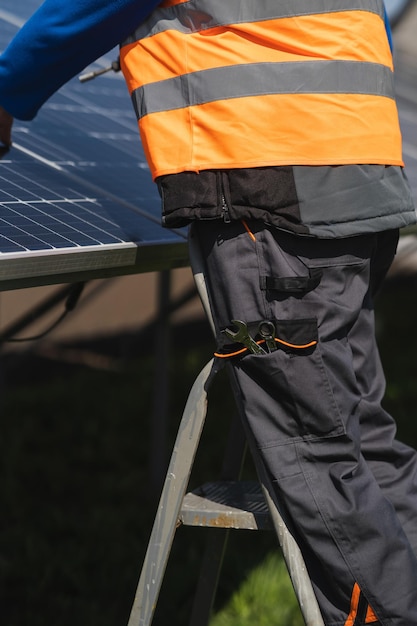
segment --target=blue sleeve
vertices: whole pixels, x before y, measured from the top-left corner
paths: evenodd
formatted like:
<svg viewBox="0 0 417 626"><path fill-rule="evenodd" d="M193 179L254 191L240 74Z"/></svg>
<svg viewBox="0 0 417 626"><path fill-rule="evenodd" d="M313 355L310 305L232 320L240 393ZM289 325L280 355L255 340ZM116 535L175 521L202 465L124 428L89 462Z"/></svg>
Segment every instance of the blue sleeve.
<svg viewBox="0 0 417 626"><path fill-rule="evenodd" d="M0 57L0 105L16 118L24 120L32 119L46 100L65 83L92 62L125 39L134 29L159 4L161 0L46 0L19 31Z"/></svg>
<svg viewBox="0 0 417 626"><path fill-rule="evenodd" d="M390 47L391 49L391 53L393 50L393 44L391 27L387 11L384 5L384 13L385 25Z"/></svg>

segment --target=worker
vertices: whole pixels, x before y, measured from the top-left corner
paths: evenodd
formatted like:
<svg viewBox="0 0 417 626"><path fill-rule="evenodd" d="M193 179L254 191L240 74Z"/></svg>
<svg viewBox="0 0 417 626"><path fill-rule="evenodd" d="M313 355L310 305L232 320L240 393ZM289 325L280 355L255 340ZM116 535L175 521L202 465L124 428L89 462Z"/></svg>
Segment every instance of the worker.
<svg viewBox="0 0 417 626"><path fill-rule="evenodd" d="M161 194L163 224L169 228L190 224L190 234L202 255L217 342L216 357L227 362L235 396L257 460L271 480L271 497L283 507L299 543L326 626L417 626L417 452L396 440L395 421L381 406L385 383L375 338L373 299L394 257L400 228L416 223L416 212L404 169L399 122L393 84L393 62L383 0L167 0L161 3L150 0L73 0L69 3L46 0L0 56L0 139L10 145L12 118L31 120L50 95L93 60L120 42L120 60L136 116L150 171Z"/></svg>

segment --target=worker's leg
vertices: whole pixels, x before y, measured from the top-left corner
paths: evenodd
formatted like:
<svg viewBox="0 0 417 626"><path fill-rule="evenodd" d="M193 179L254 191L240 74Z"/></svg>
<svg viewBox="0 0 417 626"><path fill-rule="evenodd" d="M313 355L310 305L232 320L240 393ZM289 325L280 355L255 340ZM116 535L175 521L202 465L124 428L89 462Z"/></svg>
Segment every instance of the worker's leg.
<svg viewBox="0 0 417 626"><path fill-rule="evenodd" d="M361 450L361 430L367 441L369 429L362 399L363 391L357 349L350 346L349 335L354 329L354 347L374 340L373 317L366 315L358 322L364 307L370 307L369 292L371 258L375 252L377 236L372 235L340 240L323 241L291 236L255 223L251 224L252 234L248 233L242 224L199 223L193 228L206 262L206 277L214 320L218 331L237 319L255 323L264 319L277 321L278 337L295 348L282 344L278 350L266 355L249 355L233 360L232 379L237 401L254 439L261 459L274 483L274 497L285 504L300 541L326 625L341 626L376 622L376 616L365 606L370 605L383 626L409 626L417 623L417 561L393 504L384 494ZM390 471L383 471L389 492L395 490ZM381 430L376 425L374 436L377 449ZM317 345L302 348L313 342L317 339Z"/></svg>

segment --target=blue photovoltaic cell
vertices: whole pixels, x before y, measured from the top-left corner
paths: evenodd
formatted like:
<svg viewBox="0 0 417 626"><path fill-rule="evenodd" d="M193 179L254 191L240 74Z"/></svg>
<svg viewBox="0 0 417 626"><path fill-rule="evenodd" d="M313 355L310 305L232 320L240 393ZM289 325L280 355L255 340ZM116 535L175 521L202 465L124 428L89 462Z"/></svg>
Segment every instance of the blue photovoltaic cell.
<svg viewBox="0 0 417 626"><path fill-rule="evenodd" d="M19 259L34 253L38 262L43 251L51 257L51 273L56 272L56 253L83 253L87 250L94 253L94 267L101 268L96 253L106 254L106 271L112 262L107 252L137 246L139 251L135 260L137 271L141 270L140 247L155 248L156 257L168 266L186 263L185 233L163 229L160 223L160 199L147 167L140 141L134 112L121 74L112 72L89 83L82 83L75 77L46 103L33 122L27 123L14 120L12 149L0 158L0 260L3 264L0 269L1 281L7 274L5 263L8 258ZM41 0L2 0L0 8L0 50L4 48L21 25L40 4ZM118 50L94 64L96 69L110 64ZM25 264L25 272L37 271L35 265ZM88 266L88 254L81 257Z"/></svg>
<svg viewBox="0 0 417 626"><path fill-rule="evenodd" d="M76 190L70 188L61 183L62 174L54 171L54 179L60 192L46 187L38 173L46 167L35 163L30 167L33 180L28 180L25 174L20 173L16 163L0 167L0 232L7 241L14 241L24 250L42 249L42 242L46 248L55 247L87 246L120 243L127 240L137 243L141 241L140 231L133 229L128 233L122 227L123 215L130 218L133 227L135 214L126 216L127 210L122 207L116 207L112 216L106 206L108 202L105 198L95 197L87 197Z"/></svg>

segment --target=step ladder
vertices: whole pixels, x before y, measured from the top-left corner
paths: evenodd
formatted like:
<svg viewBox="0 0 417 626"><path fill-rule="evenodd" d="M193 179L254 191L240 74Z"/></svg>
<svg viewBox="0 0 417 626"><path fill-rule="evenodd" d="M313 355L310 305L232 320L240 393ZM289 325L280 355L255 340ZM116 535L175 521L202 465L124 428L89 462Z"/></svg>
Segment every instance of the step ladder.
<svg viewBox="0 0 417 626"><path fill-rule="evenodd" d="M251 530L272 529L276 532L306 626L325 626L300 550L284 519L269 494L267 480L258 466L259 482L242 482L238 480L224 480L214 483L207 483L194 491L187 493L190 476L207 414L207 394L212 380L223 365L213 358L202 369L191 388L179 427L156 514L129 619L128 626L151 626L176 530L181 524L218 529L212 536L204 557L189 626L208 626L226 541L224 532L233 529L247 529ZM222 477L239 477L246 449L246 438L236 418L232 424L222 470ZM190 254L196 284L210 323L212 323L199 251L190 239Z"/></svg>

